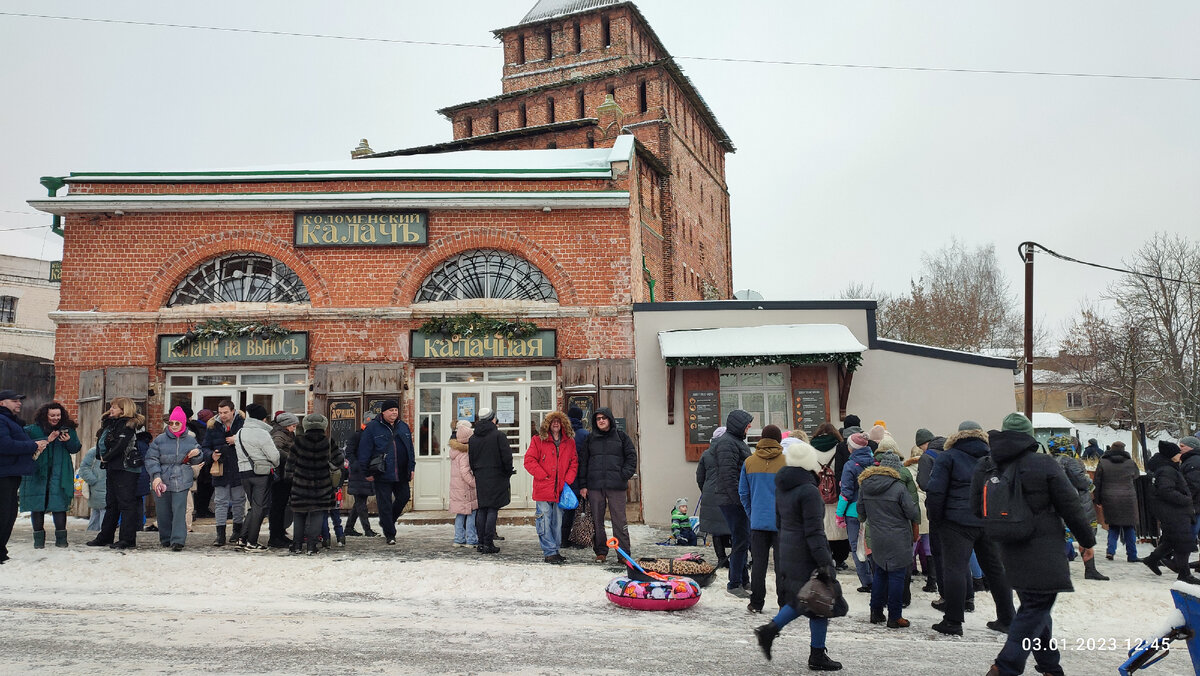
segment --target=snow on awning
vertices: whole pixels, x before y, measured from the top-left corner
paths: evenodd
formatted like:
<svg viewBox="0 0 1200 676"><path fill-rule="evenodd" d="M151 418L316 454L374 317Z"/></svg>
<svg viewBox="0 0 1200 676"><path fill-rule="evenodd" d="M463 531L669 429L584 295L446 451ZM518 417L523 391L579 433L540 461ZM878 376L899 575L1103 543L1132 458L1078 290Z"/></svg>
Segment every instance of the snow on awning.
<svg viewBox="0 0 1200 676"><path fill-rule="evenodd" d="M665 359L687 357L729 357L783 355L858 353L866 351L867 347L860 343L846 326L838 324L804 324L800 325L770 325L764 326L662 331L658 335L662 355Z"/></svg>

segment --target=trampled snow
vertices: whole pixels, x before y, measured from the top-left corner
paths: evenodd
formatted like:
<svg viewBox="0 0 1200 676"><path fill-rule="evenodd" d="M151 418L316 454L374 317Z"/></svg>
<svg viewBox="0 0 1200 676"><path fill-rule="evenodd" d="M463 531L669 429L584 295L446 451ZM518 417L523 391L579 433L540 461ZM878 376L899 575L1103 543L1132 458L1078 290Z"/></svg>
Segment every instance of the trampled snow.
<svg viewBox="0 0 1200 676"><path fill-rule="evenodd" d="M71 548L34 550L28 519L22 516L9 546L13 559L0 568L0 661L6 673L436 673L705 674L806 673L808 630L804 619L789 625L775 644L775 660L766 663L753 639L752 627L767 621L775 609L773 585L768 585L767 615L750 615L745 602L724 592L724 570L693 609L674 613L635 612L607 602L604 587L617 572L611 554L607 565L593 564L590 550L563 550L570 561L565 567L544 564L533 526L501 526L503 552L493 558L451 545L451 526L401 526L395 548L371 538L348 538L348 546L311 557L276 553L254 554L210 547L212 525L198 526L183 553L158 548L156 533L139 533L139 549L128 553L84 547L83 521L71 520ZM868 622L867 596L854 592L853 574L840 574L852 611L831 623L828 652L845 665L845 674L984 674L1005 638L983 626L994 617L988 595L980 594L961 638L942 637L929 628L941 616L928 605L934 595L919 591L923 578L914 581L909 630L891 630ZM1067 674L1114 674L1131 646L1173 615L1170 577L1158 577L1119 555L1117 561L1097 561L1110 582L1085 581L1079 560L1071 564L1076 593L1060 595L1054 614L1054 634L1064 644L1063 665ZM636 525L630 530L638 556L677 556L690 549L650 545L666 538L662 530ZM1146 671L1152 676L1192 673L1185 649Z"/></svg>

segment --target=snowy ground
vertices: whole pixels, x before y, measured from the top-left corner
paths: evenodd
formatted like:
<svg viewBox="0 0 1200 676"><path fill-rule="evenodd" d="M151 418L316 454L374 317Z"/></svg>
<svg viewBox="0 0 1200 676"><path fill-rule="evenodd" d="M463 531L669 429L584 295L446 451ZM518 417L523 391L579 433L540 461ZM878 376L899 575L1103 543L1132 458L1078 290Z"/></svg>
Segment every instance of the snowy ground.
<svg viewBox="0 0 1200 676"><path fill-rule="evenodd" d="M212 526L198 528L181 554L158 548L156 533L140 533L138 550L128 553L84 547L83 521L72 520L70 549L33 550L28 520L21 519L9 547L13 559L0 568L0 663L5 673L361 673L568 673L575 674L660 673L664 674L807 673L807 621L792 623L776 643L774 662L764 661L750 629L770 617L747 614L744 601L725 594L723 580L713 583L695 608L672 614L623 610L606 601L602 590L616 569L586 561L591 551L565 550L571 562L561 568L542 563L533 526L501 527L503 553L493 558L450 546L450 526L401 526L396 548L376 539L350 538L347 548L309 557L278 553L250 554L211 548ZM994 617L987 595L981 595L962 638L941 637L928 627L941 617L928 606L933 597L914 588L910 630L891 630L868 623L866 598L843 573L851 614L830 624L829 652L851 674L984 674L1004 638L983 626ZM1115 674L1127 643L1154 629L1172 609L1168 577L1157 578L1141 565L1119 559L1099 564L1112 582L1083 581L1080 563L1073 563L1077 593L1061 595L1055 612L1055 634L1068 644L1062 660L1067 674ZM631 529L637 555L680 554L687 550L646 544L664 539L663 531L637 525ZM1154 675L1192 673L1184 651L1145 672Z"/></svg>

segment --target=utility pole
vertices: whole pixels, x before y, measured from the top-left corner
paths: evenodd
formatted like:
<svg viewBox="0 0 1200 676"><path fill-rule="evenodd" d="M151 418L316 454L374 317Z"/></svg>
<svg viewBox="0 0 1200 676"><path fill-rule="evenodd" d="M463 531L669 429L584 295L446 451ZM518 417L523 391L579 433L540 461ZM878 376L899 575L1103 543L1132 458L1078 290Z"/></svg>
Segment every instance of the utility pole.
<svg viewBox="0 0 1200 676"><path fill-rule="evenodd" d="M1025 268L1025 306L1024 329L1024 415L1032 421L1033 407L1033 290L1034 268L1034 244L1026 241L1024 254Z"/></svg>

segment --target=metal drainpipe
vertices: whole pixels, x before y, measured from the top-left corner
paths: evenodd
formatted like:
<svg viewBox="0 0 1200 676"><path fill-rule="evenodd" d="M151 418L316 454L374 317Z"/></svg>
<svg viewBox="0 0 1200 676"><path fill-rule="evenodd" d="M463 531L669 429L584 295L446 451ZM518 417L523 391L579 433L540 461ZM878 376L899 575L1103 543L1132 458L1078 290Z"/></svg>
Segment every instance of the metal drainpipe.
<svg viewBox="0 0 1200 676"><path fill-rule="evenodd" d="M643 269L649 278L649 283L648 281L650 296L650 301L651 303L655 302L654 290L656 282L653 277L651 272L647 266L645 260L645 256L642 257Z"/></svg>
<svg viewBox="0 0 1200 676"><path fill-rule="evenodd" d="M59 177L45 176L40 178L40 184L47 188L49 197L56 197L57 190L65 186L65 181ZM64 232L61 226L61 215L53 215L51 227L52 232L64 238Z"/></svg>

